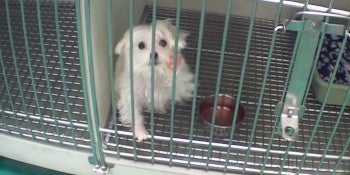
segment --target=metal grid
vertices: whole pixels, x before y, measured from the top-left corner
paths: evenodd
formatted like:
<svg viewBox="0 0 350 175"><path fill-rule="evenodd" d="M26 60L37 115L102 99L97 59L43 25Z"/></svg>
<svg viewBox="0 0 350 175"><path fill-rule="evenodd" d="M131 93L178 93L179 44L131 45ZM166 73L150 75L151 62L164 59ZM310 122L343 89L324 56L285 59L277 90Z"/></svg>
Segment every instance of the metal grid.
<svg viewBox="0 0 350 175"><path fill-rule="evenodd" d="M58 2L58 14L59 22L60 42L64 71L64 80L61 71L61 64L59 56L58 43L56 32L55 13L53 1L40 1L40 9L43 39L43 46L45 50L46 62L44 60L41 47L38 15L35 1L24 1L23 5L28 45L30 47L26 48L23 27L20 2L16 1L10 1L8 5L12 34L8 29L6 1L0 1L0 36L0 43L2 55L2 59L4 66L0 66L0 94L1 98L0 105L0 131L6 133L48 142L56 143L69 146L90 149L90 142L85 109L79 58L78 51L78 44L76 24L75 4L67 1L62 1ZM12 48L10 35L12 35L13 44L14 48ZM32 78L36 84L34 89L32 85ZM30 75L30 63L33 75ZM37 104L35 97L39 100ZM66 87L66 94L63 88ZM47 70L48 77L45 76ZM17 71L15 66L17 62Z"/></svg>
<svg viewBox="0 0 350 175"><path fill-rule="evenodd" d="M273 54L261 110L258 116L258 120L252 145L250 149L250 154L247 155L249 139L253 126L253 122L266 63L273 31L274 21L260 19L256 19L251 44L241 100L241 104L245 107L246 117L243 123L235 133L228 162L227 171L241 171L245 165L247 172L259 172L263 165L265 152L267 151L270 139L273 139L270 152L266 159L265 172L274 173L282 173L295 172L302 158L321 106L320 102L315 99L311 89L309 93L306 106L307 110L300 122L301 137L294 143L283 140L277 132L272 136L272 130L276 120L274 110L282 95L293 50L295 37L294 33L278 34ZM150 151L152 146L150 140L145 141L136 145L137 160L142 160L183 166L204 168L220 171L224 170L229 140L224 138L214 138L212 145L213 151L207 160L209 135L200 124L197 112L194 126L195 130L192 144L192 154L189 158L189 129L191 118L191 101L184 104L177 104L174 122L174 138L172 159L169 151L171 122L169 114L165 115L155 114L154 128L155 138L154 152ZM201 58L197 104L208 95L214 94L219 62L221 42L225 16L206 13L206 19ZM230 23L220 93L232 94L233 96L237 94L241 69L249 26L249 18L233 16ZM301 172L306 173L313 173L316 169L325 150L326 145L336 121L337 116L340 110L340 106L327 105L317 132ZM118 123L118 149L115 140L114 127L112 116L106 126L106 128L101 128L105 135L106 153L111 155L118 154L126 158L135 158L130 128L125 127ZM350 122L350 109L346 108L331 145L319 170L323 172L333 170L350 134L348 126ZM198 36L200 12L182 10L180 27L192 33L188 39L188 46L183 52L192 70L194 70ZM176 9L158 8L157 13L157 19L176 18ZM337 169L340 171L350 172L350 153L348 151ZM146 6L142 22L150 22L152 18L152 8ZM150 129L149 118L146 118L146 127ZM245 162L245 157L249 155L249 161ZM145 111L148 117L149 112ZM287 145L291 145L290 150Z"/></svg>

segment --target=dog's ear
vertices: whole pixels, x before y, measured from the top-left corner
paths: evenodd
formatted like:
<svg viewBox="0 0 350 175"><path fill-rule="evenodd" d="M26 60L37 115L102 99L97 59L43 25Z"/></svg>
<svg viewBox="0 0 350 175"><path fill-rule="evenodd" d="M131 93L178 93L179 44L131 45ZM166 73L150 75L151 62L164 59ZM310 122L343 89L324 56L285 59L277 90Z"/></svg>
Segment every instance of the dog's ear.
<svg viewBox="0 0 350 175"><path fill-rule="evenodd" d="M126 31L124 35L123 36L123 37L117 44L115 48L115 53L117 54L121 54L128 43L129 41L129 31L130 30Z"/></svg>
<svg viewBox="0 0 350 175"><path fill-rule="evenodd" d="M161 21L162 21L166 24L175 26L176 20L175 18L166 18L168 19L160 20Z"/></svg>
<svg viewBox="0 0 350 175"><path fill-rule="evenodd" d="M186 47L187 45L186 39L190 34L189 32L184 30L180 30L179 32L179 36L178 45L179 49L182 49Z"/></svg>
<svg viewBox="0 0 350 175"><path fill-rule="evenodd" d="M157 20L157 26L159 26L159 27L168 29L172 34L175 34L176 30L176 25L175 27L176 21L174 18L166 18L168 19L161 20Z"/></svg>

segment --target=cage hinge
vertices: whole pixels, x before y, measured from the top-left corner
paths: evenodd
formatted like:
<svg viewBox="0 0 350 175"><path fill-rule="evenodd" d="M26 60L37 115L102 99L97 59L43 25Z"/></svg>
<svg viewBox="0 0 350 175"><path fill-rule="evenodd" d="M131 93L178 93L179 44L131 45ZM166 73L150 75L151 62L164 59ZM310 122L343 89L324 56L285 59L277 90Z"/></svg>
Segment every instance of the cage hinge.
<svg viewBox="0 0 350 175"><path fill-rule="evenodd" d="M92 155L88 157L88 160L90 164L94 165L93 170L95 172L101 174L107 174L109 169L109 168L113 168L115 166L112 164L106 164L104 165L100 162L93 156Z"/></svg>

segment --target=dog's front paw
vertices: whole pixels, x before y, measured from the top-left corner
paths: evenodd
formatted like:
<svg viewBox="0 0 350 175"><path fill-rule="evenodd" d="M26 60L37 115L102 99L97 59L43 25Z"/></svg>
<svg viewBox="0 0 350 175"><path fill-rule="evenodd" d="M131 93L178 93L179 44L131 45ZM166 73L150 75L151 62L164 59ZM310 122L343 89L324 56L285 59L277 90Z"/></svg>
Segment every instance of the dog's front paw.
<svg viewBox="0 0 350 175"><path fill-rule="evenodd" d="M147 135L149 134L144 126L145 125L138 125L140 126L136 126L135 129L135 138L136 138L138 142L140 142L147 139Z"/></svg>

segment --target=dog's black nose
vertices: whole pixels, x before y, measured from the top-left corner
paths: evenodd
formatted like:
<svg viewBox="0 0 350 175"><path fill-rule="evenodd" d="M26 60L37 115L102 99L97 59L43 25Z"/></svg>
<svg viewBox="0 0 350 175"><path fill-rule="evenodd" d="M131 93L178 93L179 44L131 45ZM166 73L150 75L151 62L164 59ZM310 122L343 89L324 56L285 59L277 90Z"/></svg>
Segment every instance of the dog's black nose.
<svg viewBox="0 0 350 175"><path fill-rule="evenodd" d="M159 53L155 52L154 55L155 60L159 59L158 58L158 54ZM150 57L152 60L152 54L151 52Z"/></svg>

